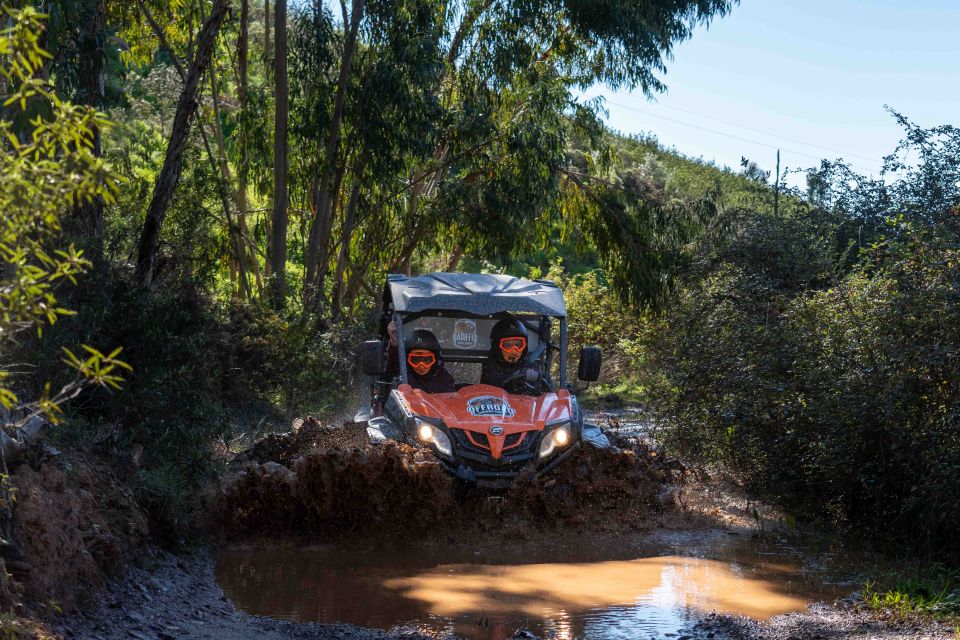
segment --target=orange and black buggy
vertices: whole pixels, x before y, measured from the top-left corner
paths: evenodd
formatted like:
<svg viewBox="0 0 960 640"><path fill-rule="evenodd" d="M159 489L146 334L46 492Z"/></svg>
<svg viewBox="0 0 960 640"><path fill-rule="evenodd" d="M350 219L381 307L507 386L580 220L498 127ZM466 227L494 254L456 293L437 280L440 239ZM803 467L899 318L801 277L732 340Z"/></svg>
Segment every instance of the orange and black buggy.
<svg viewBox="0 0 960 640"><path fill-rule="evenodd" d="M370 378L370 403L356 418L367 422L370 441L375 444L394 440L429 449L450 475L483 487L505 488L519 476L532 478L549 472L584 444L608 448L609 442L596 426L586 423L568 378L566 309L562 292L553 282L490 274L435 273L413 277L391 274L385 283L378 338L361 345L361 368ZM577 376L582 381L596 381L600 372L600 349L586 346L581 350ZM511 365L517 372L496 378L498 385L489 384L497 348L514 356L521 351L524 357ZM443 366L450 386L439 393L426 391L417 372ZM506 326L516 328L510 336L491 341L491 335Z"/></svg>

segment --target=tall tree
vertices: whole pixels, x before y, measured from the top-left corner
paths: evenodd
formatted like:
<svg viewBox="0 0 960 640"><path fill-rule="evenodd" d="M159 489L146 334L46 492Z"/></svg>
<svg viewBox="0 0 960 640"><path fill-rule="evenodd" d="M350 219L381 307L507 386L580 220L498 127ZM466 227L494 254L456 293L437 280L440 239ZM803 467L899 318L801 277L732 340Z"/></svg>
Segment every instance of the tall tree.
<svg viewBox="0 0 960 640"><path fill-rule="evenodd" d="M314 212L306 254L304 292L307 297L323 293L323 271L326 267L328 242L333 223L333 209L343 176L344 165L336 163L342 132L343 115L352 62L357 49L359 31L365 9L365 0L352 0L351 10L348 15L345 2L341 3L342 19L346 33L330 126L328 131L320 173L315 183L312 201Z"/></svg>
<svg viewBox="0 0 960 640"><path fill-rule="evenodd" d="M243 243L245 259L248 267L252 269L256 277L258 292L262 294L262 275L256 251L256 246L247 225L248 199L248 177L250 161L249 154L249 142L246 138L247 128L241 125L238 129L238 143L240 151L236 196L238 224ZM249 77L249 40L250 0L241 0L240 27L237 46L237 91L241 113L245 119L249 110L248 99Z"/></svg>
<svg viewBox="0 0 960 640"><path fill-rule="evenodd" d="M286 280L285 276L287 249L288 160L288 89L287 68L287 0L276 0L274 9L275 17L275 35L276 49L274 58L276 103L275 113L274 183L271 248L270 257L272 264L272 272L271 291L273 304L278 307L283 307L286 293Z"/></svg>
<svg viewBox="0 0 960 640"><path fill-rule="evenodd" d="M273 17L271 13L270 0L264 0L264 41L263 56L265 73L269 76L269 74L272 69L273 46L271 42L271 20Z"/></svg>
<svg viewBox="0 0 960 640"><path fill-rule="evenodd" d="M592 0L454 0L448 4L427 0L343 0L335 26L328 3L315 0L309 6L310 19L300 20L293 58L297 116L293 131L300 152L297 158L309 232L305 254L305 295L315 295L333 315L379 272L411 270L418 253L446 252L453 268L464 252L504 257L542 241L560 220L575 227L578 221L567 214L572 206L595 218L596 205L585 189L597 194L600 187L588 179L565 176L570 136L585 136L601 145L591 152L604 157L597 116L601 105L578 100L576 90L598 83L655 93L664 87L658 78L675 43L690 36L696 26L727 12L736 0L659 0L615 3ZM640 227L630 224L623 227L638 237L620 239L625 247L651 246ZM643 295L651 290L638 280L659 275L639 264L629 272ZM624 205L628 216L648 211L630 201ZM609 227L593 223L589 228L599 234Z"/></svg>
<svg viewBox="0 0 960 640"><path fill-rule="evenodd" d="M163 164L157 179L141 232L137 252L136 279L147 286L151 285L154 277L161 229L181 172L183 156L188 140L191 123L198 106L198 94L200 82L210 64L217 35L231 5L231 0L214 0L210 17L206 20L197 40L194 57L179 98Z"/></svg>
<svg viewBox="0 0 960 640"><path fill-rule="evenodd" d="M79 102L98 111L104 109L106 76L106 54L104 46L107 19L106 0L88 0L81 4L82 24L78 55L79 66L78 77L80 85L78 93ZM74 210L84 234L93 239L94 254L101 255L104 233L103 199L98 196L79 203ZM99 158L102 154L102 136L100 127L95 124L91 127L92 143L92 152Z"/></svg>

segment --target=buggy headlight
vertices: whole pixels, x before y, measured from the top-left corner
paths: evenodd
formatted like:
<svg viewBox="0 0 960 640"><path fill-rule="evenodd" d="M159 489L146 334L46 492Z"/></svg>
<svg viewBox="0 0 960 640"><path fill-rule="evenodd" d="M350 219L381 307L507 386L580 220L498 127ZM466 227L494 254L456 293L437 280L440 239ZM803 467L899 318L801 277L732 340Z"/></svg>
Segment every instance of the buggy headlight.
<svg viewBox="0 0 960 640"><path fill-rule="evenodd" d="M544 437L540 445L538 453L538 457L542 459L551 455L557 448L561 448L567 445L570 440L570 433L567 428L563 427L554 430Z"/></svg>
<svg viewBox="0 0 960 640"><path fill-rule="evenodd" d="M420 440L425 443L434 445L439 452L447 456L452 456L452 449L450 440L447 434L442 430L422 421L417 420L417 433Z"/></svg>

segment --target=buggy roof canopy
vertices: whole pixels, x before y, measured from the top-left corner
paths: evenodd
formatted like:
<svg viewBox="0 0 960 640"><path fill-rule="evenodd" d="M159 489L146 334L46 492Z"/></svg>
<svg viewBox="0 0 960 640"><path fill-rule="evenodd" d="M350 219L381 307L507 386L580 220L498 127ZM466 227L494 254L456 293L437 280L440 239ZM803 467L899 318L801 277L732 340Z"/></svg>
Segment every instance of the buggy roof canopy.
<svg viewBox="0 0 960 640"><path fill-rule="evenodd" d="M397 312L414 313L434 311L459 311L480 316L506 312L527 313L563 318L566 314L562 291L553 282L545 280L532 281L501 274L432 273L413 277L395 274L388 275L386 294Z"/></svg>

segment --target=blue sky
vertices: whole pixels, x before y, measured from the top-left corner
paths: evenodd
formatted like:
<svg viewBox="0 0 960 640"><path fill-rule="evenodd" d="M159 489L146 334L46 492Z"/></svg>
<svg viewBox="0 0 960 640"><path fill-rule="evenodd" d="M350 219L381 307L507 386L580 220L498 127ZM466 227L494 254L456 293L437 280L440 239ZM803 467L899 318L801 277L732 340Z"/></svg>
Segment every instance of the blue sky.
<svg viewBox="0 0 960 640"><path fill-rule="evenodd" d="M640 94L597 87L584 94L606 96L610 127L626 133L653 132L663 143L689 155L737 168L743 155L767 169L773 169L777 147L782 149L782 164L794 168L816 166L821 158L843 157L863 173L879 173L883 156L893 151L902 133L884 107L885 103L920 125L960 124L960 0L744 0L727 16L712 23L708 29L699 28L692 39L678 45L663 77L669 91L652 101Z"/></svg>

